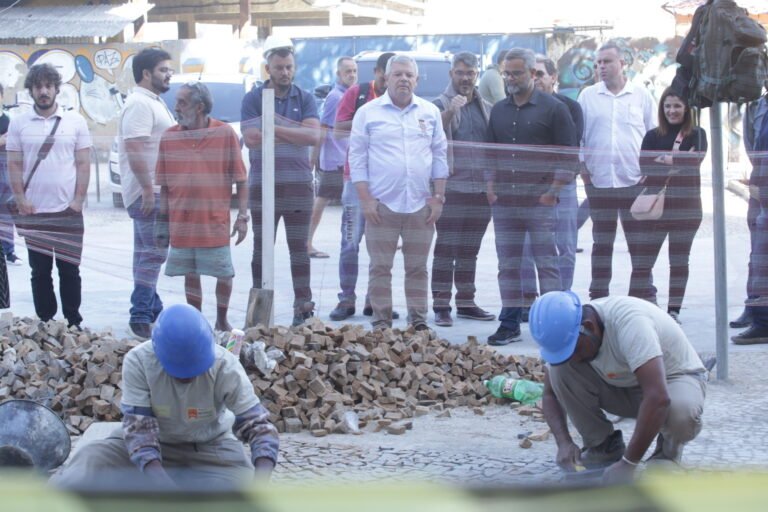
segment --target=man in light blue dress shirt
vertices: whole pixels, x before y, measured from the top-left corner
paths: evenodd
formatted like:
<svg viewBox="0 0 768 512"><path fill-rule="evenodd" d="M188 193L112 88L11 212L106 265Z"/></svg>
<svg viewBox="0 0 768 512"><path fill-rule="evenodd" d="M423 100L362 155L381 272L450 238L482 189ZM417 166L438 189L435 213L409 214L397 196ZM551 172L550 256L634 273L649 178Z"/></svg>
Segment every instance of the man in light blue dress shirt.
<svg viewBox="0 0 768 512"><path fill-rule="evenodd" d="M363 213L366 219L366 243L371 261L369 273L369 295L373 312L373 329L392 327L391 269L398 242L401 237L405 271L405 290L409 324L417 330L427 330L428 278L427 261L436 222L442 212L446 179L449 173L447 163L447 142L438 108L433 104L413 94L419 79L417 63L407 55L395 55L386 65L387 93L361 107L354 118L350 140L349 160L352 180L358 191Z"/></svg>

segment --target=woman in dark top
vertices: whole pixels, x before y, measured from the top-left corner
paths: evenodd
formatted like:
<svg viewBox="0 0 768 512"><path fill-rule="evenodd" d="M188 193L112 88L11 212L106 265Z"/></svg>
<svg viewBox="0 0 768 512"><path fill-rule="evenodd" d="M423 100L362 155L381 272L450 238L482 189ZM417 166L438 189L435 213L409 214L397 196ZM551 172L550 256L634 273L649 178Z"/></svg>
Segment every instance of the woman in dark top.
<svg viewBox="0 0 768 512"><path fill-rule="evenodd" d="M669 237L669 254L670 274L668 312L679 324L678 318L689 275L689 257L694 237L702 221L702 207L700 191L700 167L708 148L706 133L703 129L694 125L692 114L686 102L668 87L663 93L658 108L658 127L647 132L641 146L640 167L644 176L642 186L647 187L647 193L656 193L667 183L663 216L657 221L644 220L638 221L647 235L641 249L642 262L632 273L632 283L644 283L652 287L651 272L665 239ZM645 290L630 287L640 292L641 298L655 297L655 289ZM680 146L675 149L676 141Z"/></svg>

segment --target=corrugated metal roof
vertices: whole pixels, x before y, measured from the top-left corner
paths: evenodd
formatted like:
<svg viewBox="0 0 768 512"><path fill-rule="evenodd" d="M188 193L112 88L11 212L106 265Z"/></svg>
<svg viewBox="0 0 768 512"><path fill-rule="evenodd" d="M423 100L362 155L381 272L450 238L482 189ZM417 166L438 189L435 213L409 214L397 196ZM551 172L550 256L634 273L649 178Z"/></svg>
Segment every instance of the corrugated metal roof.
<svg viewBox="0 0 768 512"><path fill-rule="evenodd" d="M12 8L0 14L0 39L32 39L37 37L54 38L111 37L121 32L125 26L133 22L155 6L153 4L137 3L116 5L26 7Z"/></svg>

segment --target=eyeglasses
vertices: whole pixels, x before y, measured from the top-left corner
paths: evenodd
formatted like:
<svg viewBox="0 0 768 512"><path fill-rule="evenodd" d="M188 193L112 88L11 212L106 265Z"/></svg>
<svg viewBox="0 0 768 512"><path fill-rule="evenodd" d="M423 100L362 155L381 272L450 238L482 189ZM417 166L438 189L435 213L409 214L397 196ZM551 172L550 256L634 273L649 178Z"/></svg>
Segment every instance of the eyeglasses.
<svg viewBox="0 0 768 512"><path fill-rule="evenodd" d="M505 71L504 70L501 74L503 78L507 79L513 76L517 78L518 78L522 76L529 71L526 70L516 70L511 72Z"/></svg>
<svg viewBox="0 0 768 512"><path fill-rule="evenodd" d="M535 77L539 78L543 78L543 77L548 75L549 74L544 71L540 70L537 70L535 73Z"/></svg>
<svg viewBox="0 0 768 512"><path fill-rule="evenodd" d="M461 79L466 78L467 78L471 79L476 77L478 72L474 71L465 72L463 71L453 71L453 74Z"/></svg>

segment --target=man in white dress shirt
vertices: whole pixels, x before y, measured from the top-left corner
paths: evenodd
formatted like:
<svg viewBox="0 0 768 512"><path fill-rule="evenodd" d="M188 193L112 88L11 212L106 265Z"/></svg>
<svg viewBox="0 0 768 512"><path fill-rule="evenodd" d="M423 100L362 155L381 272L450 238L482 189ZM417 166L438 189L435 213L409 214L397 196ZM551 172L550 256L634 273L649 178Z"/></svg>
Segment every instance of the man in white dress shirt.
<svg viewBox="0 0 768 512"><path fill-rule="evenodd" d="M419 79L417 63L407 55L396 55L388 61L386 68L387 93L361 107L354 118L350 140L349 160L352 180L357 189L366 223L365 231L367 248L371 259L369 274L369 295L373 312L373 329L392 327L391 269L398 242L401 237L405 271L405 290L409 323L417 330L427 330L428 278L427 261L436 222L442 212L446 179L449 173L447 163L447 142L438 108L433 104L413 94ZM434 186L434 195L430 188L430 181Z"/></svg>
<svg viewBox="0 0 768 512"><path fill-rule="evenodd" d="M630 207L640 191L638 184L640 180L639 153L644 134L656 126L654 101L648 90L629 81L624 73L623 49L610 42L597 51L597 71L601 81L583 90L578 99L584 113L584 131L582 152L585 168L582 175L590 205L593 225L592 276L590 287L590 299L608 296L611 277L613 248L617 227L617 218L621 219L634 267L642 249L642 235L639 231L640 225L631 218ZM651 282L630 284L630 294L655 302L655 290Z"/></svg>

